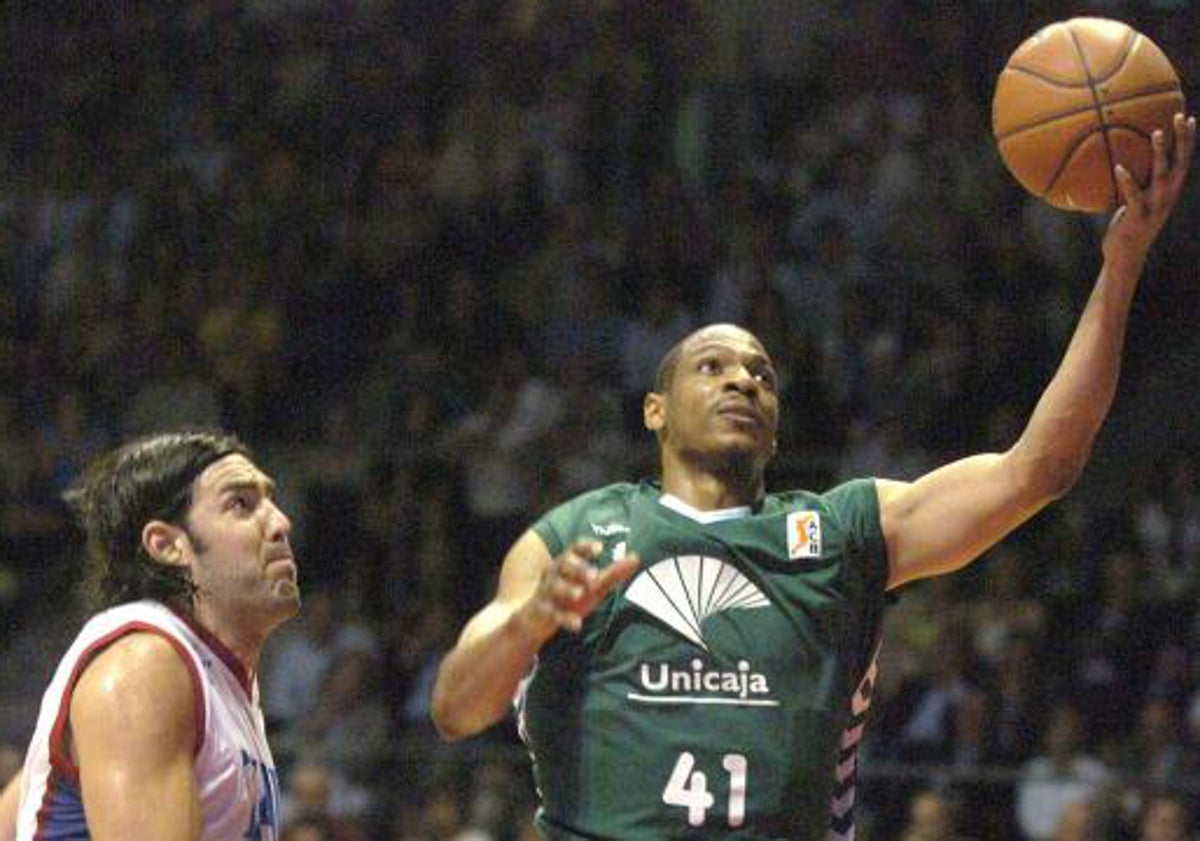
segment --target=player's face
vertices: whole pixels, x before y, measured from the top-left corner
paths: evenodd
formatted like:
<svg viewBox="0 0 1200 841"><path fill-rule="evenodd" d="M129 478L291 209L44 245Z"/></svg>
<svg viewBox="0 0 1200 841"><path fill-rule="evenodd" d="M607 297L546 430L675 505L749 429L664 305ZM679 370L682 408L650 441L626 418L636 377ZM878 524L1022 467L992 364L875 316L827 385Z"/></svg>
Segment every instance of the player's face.
<svg viewBox="0 0 1200 841"><path fill-rule="evenodd" d="M761 469L774 453L778 422L777 376L771 360L757 339L747 331L728 325L720 325L699 331L685 342L669 387L664 395L649 395L646 406L646 425L661 432L664 447L671 447L681 454L750 457L755 469Z"/></svg>
<svg viewBox="0 0 1200 841"><path fill-rule="evenodd" d="M198 603L216 612L262 623L266 631L298 612L300 600L296 564L289 540L291 523L274 501L274 482L244 456L235 453L209 465L194 482L192 504L187 517L187 542Z"/></svg>

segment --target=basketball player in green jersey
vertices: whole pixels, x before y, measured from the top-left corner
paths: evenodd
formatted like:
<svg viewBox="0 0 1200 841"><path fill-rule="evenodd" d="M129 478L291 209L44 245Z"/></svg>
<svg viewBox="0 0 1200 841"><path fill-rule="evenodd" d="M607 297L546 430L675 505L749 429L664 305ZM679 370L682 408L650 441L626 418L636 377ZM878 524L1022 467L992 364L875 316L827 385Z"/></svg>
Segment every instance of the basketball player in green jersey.
<svg viewBox="0 0 1200 841"><path fill-rule="evenodd" d="M505 560L495 599L471 620L440 668L434 699L434 721L448 739L474 734L501 719L516 695L521 731L531 750L540 797L539 828L550 839L673 839L677 838L816 839L853 837L855 750L873 683L874 661L885 591L909 581L959 569L1073 486L1115 393L1127 317L1145 256L1178 198L1194 145L1195 121L1178 116L1172 153L1158 134L1152 183L1141 189L1123 168L1116 171L1125 202L1106 231L1100 274L1063 360L1017 442L1007 452L973 455L910 482L857 479L825 493L766 493L762 474L775 449L779 410L772 361L755 336L735 326L711 325L686 338L664 358L654 390L644 400L644 421L661 441L661 483L617 484L584 494L551 511L518 540Z"/></svg>

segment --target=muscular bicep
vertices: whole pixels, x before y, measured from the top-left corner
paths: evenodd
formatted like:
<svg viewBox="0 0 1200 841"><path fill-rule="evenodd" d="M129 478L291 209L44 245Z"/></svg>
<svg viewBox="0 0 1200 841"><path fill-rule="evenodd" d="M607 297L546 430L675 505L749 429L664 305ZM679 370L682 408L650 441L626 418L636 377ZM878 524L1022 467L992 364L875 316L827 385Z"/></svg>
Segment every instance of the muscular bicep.
<svg viewBox="0 0 1200 841"><path fill-rule="evenodd" d="M880 480L876 483L882 527L889 557L888 587L892 588L909 581L956 570L973 560L1029 518L1050 501L1050 497L1037 495L1021 482L1011 453L975 455L946 465L910 483Z"/></svg>
<svg viewBox="0 0 1200 841"><path fill-rule="evenodd" d="M181 656L166 640L156 635L138 633L123 638L98 655L83 672L72 695L69 720L72 751L80 771L81 791L91 839L98 841L144 838L190 841L200 836L200 813L194 769L194 755L197 739L193 680Z"/></svg>
<svg viewBox="0 0 1200 841"><path fill-rule="evenodd" d="M492 600L466 624L459 640L468 643L476 637L482 636L499 627L511 616L513 611L533 594L543 572L553 561L550 551L541 537L534 530L527 530L513 545L503 561L496 592Z"/></svg>

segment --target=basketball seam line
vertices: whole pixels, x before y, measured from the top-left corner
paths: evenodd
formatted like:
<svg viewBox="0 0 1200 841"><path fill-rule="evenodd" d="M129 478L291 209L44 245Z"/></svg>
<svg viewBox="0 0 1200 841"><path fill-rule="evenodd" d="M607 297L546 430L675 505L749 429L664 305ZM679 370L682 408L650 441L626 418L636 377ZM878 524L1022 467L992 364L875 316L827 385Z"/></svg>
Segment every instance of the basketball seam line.
<svg viewBox="0 0 1200 841"><path fill-rule="evenodd" d="M1131 57L1134 47L1140 35L1131 30L1126 33L1124 46L1124 51L1115 67L1102 76L1097 76L1092 80L1096 83L1103 83L1114 77L1125 65Z"/></svg>
<svg viewBox="0 0 1200 841"><path fill-rule="evenodd" d="M1139 36L1137 33L1127 33L1123 52L1115 67L1103 76L1092 77L1085 64L1085 73L1088 77L1085 81L1078 83L1066 81L1056 78L1052 75L1034 68L1010 62L1007 69L1023 73L1058 87L1071 89L1092 87L1095 82L1103 83L1112 78L1123 68L1132 55L1134 44ZM1075 40L1074 32L1068 30L1074 42ZM1076 40L1076 47L1079 48Z"/></svg>
<svg viewBox="0 0 1200 841"><path fill-rule="evenodd" d="M1088 83L1097 115L1102 139L1108 161L1108 176L1113 188L1113 194L1117 195L1117 186L1113 169L1115 164L1112 150L1108 135L1104 112L1082 46L1076 33L1068 28L1068 33L1075 48ZM1071 150L1069 154L1064 155L1060 161L1058 168L1041 194L1043 198L1047 196L1068 166L1074 153L1089 135L1085 135Z"/></svg>
<svg viewBox="0 0 1200 841"><path fill-rule="evenodd" d="M1038 128L1056 121L1092 110L1094 106L1088 105L1056 112L1046 117L1016 127L995 135L996 141L1003 141L1027 131ZM1178 83L1168 83L1151 87L1143 88L1109 100L1105 105L1109 106L1122 105L1146 97L1151 97L1162 94L1182 91ZM1129 127L1122 124L1113 124L1122 127Z"/></svg>
<svg viewBox="0 0 1200 841"><path fill-rule="evenodd" d="M1032 68L1010 63L1006 69L1014 72L1018 72L1035 78L1061 88L1072 89L1079 89L1088 87L1087 82L1069 82L1060 80L1049 74Z"/></svg>

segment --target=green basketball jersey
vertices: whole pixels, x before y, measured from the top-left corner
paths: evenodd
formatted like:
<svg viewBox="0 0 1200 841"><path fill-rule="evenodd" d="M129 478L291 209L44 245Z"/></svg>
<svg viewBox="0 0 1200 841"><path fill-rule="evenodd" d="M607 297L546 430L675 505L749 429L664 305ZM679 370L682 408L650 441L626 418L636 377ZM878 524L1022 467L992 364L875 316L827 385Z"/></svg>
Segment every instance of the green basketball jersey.
<svg viewBox="0 0 1200 841"><path fill-rule="evenodd" d="M656 483L616 484L582 495L554 509L533 526L554 556L577 538L599 538L605 545L600 567L627 552L637 552L643 564L634 577L596 609L579 634L560 633L543 648L519 698L520 728L534 758L535 779L542 801L538 824L550 839L673 839L678 838L827 839L833 817L847 829L852 819L854 754L873 677L873 660L884 600L887 566L874 481L858 479L822 495L803 492L770 494L757 507L702 513L663 495Z"/></svg>

